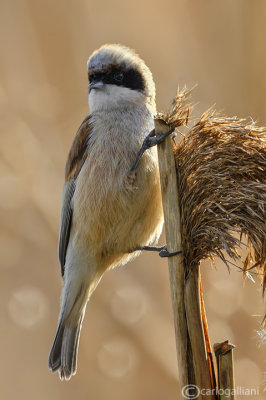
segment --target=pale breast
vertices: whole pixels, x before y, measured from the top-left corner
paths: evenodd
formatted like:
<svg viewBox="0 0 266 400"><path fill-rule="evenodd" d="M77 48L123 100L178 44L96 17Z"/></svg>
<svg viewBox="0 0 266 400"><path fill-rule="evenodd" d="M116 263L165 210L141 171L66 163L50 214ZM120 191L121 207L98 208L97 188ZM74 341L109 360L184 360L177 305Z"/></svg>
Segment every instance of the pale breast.
<svg viewBox="0 0 266 400"><path fill-rule="evenodd" d="M144 214L143 210L147 208L152 196L155 202L160 201L158 195L159 182L156 149L154 148L146 152L138 168L134 184L128 182L128 174L135 160L144 138L153 127L153 118L139 119L123 114L123 118L117 115L115 121L105 116L98 116L93 122L93 131L88 146L88 156L78 177L73 203L73 224L78 240L85 240L93 246L97 242L113 244L121 239L121 234L128 236L134 227L140 225L140 220ZM155 210L161 208L156 206Z"/></svg>

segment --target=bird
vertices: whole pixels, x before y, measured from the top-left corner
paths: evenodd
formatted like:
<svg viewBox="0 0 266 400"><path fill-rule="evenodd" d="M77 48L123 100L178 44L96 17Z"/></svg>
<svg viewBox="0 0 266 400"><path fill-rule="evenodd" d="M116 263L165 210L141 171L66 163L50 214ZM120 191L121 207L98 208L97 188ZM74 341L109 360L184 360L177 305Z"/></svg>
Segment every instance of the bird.
<svg viewBox="0 0 266 400"><path fill-rule="evenodd" d="M87 66L89 85L89 113L80 126L75 136L67 158L65 170L65 183L63 188L59 237L59 258L63 283L59 316L56 334L49 356L49 367L53 372L58 371L61 380L68 380L76 373L79 338L87 303L100 281L105 271L124 265L140 254L140 249L156 244L162 231L163 217L157 152L156 147L148 148L140 159L136 172L131 168L145 139L154 128L154 116L156 112L155 97L155 85L151 71L134 50L119 44L107 44L94 51L88 61Z"/></svg>

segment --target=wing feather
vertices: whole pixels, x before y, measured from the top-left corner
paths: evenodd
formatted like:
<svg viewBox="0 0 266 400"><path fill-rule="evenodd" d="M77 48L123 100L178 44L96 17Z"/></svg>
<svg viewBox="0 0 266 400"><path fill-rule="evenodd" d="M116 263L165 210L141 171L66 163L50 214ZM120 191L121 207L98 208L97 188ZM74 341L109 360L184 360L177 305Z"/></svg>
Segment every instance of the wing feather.
<svg viewBox="0 0 266 400"><path fill-rule="evenodd" d="M59 242L58 250L62 276L64 276L64 269L71 228L73 209L73 200L76 184L76 180L87 156L88 142L91 128L90 119L90 114L84 120L78 130L71 147L67 159L65 173L65 184L63 189L61 213L60 223Z"/></svg>
<svg viewBox="0 0 266 400"><path fill-rule="evenodd" d="M62 203L61 212L60 226L59 241L59 246L58 250L62 276L64 275L64 268L67 249L69 240L71 224L72 216L72 200L75 190L75 181L73 178L66 182L63 189Z"/></svg>

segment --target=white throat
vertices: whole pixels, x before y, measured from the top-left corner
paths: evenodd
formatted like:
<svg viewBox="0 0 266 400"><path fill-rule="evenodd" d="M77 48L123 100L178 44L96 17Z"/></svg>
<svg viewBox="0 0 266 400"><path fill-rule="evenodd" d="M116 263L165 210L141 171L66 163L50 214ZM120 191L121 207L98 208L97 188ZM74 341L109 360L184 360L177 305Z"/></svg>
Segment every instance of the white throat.
<svg viewBox="0 0 266 400"><path fill-rule="evenodd" d="M92 89L89 95L89 102L90 112L109 111L114 110L118 108L133 105L144 105L147 100L146 96L140 92L136 90L132 90L124 87L110 84L105 84L104 88L100 89Z"/></svg>

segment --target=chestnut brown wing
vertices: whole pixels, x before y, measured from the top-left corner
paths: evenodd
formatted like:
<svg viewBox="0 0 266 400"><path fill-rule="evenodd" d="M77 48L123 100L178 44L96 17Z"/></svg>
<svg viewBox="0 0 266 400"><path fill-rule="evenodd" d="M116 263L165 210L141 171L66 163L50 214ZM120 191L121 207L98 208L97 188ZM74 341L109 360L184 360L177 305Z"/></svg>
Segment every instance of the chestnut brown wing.
<svg viewBox="0 0 266 400"><path fill-rule="evenodd" d="M76 180L81 169L87 157L88 143L91 130L90 115L88 115L80 126L75 137L67 158L65 173L65 184L63 189L62 200L60 224L59 241L58 250L62 276L64 276L64 268L69 240L71 229L71 225L73 209L73 197L75 190Z"/></svg>

